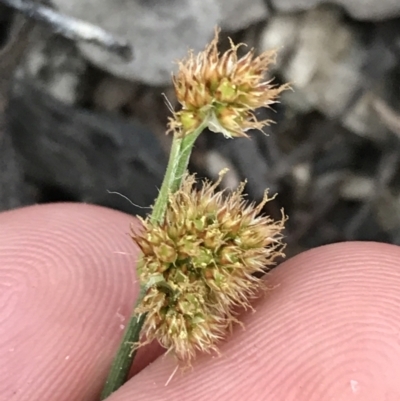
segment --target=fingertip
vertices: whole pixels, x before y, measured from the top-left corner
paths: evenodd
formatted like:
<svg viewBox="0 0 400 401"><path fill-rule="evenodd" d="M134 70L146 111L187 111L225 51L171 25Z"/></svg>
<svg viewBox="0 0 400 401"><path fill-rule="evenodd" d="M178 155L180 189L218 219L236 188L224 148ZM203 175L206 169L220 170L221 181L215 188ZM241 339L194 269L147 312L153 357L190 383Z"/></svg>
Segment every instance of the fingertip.
<svg viewBox="0 0 400 401"><path fill-rule="evenodd" d="M400 310L400 249L392 245L372 243L343 243L318 248L292 258L273 271L268 279L275 288L269 295L255 303L256 312L243 315L246 330L236 329L231 337L220 347L222 358L200 355L191 372L175 375L169 385L165 386L174 369L174 362L168 357L159 359L149 366L117 392L110 400L127 401L134 396L137 401L153 399L173 400L181 396L194 401L207 399L256 401L263 399L294 401L315 401L337 399L344 401L356 398L368 401L400 397L400 386L396 373L400 368L400 343L397 338L400 328L398 317Z"/></svg>
<svg viewBox="0 0 400 401"><path fill-rule="evenodd" d="M26 394L35 394L35 399L80 400L95 399L101 388L138 294L138 285L135 268L138 251L129 234L131 224L139 224L131 216L112 210L96 206L77 204L54 204L29 207L0 214L0 303L2 307L0 311L1 328L0 333L0 394L6 398L25 399Z"/></svg>

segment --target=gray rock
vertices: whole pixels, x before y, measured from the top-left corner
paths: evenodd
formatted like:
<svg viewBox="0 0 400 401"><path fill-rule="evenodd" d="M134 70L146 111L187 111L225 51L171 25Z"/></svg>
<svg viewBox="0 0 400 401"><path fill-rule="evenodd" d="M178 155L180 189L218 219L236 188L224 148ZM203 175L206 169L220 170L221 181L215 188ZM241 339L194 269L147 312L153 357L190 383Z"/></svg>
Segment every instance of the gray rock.
<svg viewBox="0 0 400 401"><path fill-rule="evenodd" d="M0 211L12 209L33 203L34 201L33 193L30 192L29 186L25 181L24 173L19 163L17 156L13 147L10 135L4 123L4 116L0 115L0 152L1 156L0 161Z"/></svg>
<svg viewBox="0 0 400 401"><path fill-rule="evenodd" d="M34 84L20 77L15 81L9 103L8 118L14 146L21 160L21 165L27 176L39 188L46 188L64 195L60 198L103 205L129 212L143 215L149 210L143 207L150 206L157 195L166 167L166 157L153 133L136 121L130 122L114 116L86 111L63 103L45 93ZM117 192L123 196L111 194L107 191ZM130 204L127 198L135 205Z"/></svg>
<svg viewBox="0 0 400 401"><path fill-rule="evenodd" d="M170 0L166 1L122 0L117 3L104 0L52 0L58 9L65 14L88 21L101 27L112 33L125 38L132 44L134 51L134 58L131 62L127 62L99 48L89 44L80 44L79 46L84 55L94 64L118 77L130 80L136 80L153 85L164 85L170 82L171 73L176 67L173 62L187 54L188 49L202 50L212 36L215 26L220 25L224 30L234 31L245 28L254 23L267 19L267 9L263 0L253 0L244 2L240 0Z"/></svg>
<svg viewBox="0 0 400 401"><path fill-rule="evenodd" d="M277 68L286 80L292 83L295 91L284 93L283 100L299 113L306 113L316 109L328 117L340 119L344 126L358 134L377 141L385 140L386 136L381 119L377 115L374 105L380 94L376 92L376 88L382 87L384 82L389 80L388 72L396 66L395 54L389 50L390 44L385 44L384 37L387 31L393 39L400 30L393 25L381 30L377 29L373 40L365 40L371 27L362 27L349 23L337 7L322 6L309 11L295 14L274 16L264 30L261 41L261 50L280 48Z"/></svg>
<svg viewBox="0 0 400 401"><path fill-rule="evenodd" d="M400 15L400 0L394 0L331 0L329 3L338 5L344 7L349 14L357 19L372 20L381 20L395 17ZM308 10L318 5L327 3L327 0L270 0L276 9L283 12L288 12Z"/></svg>
<svg viewBox="0 0 400 401"><path fill-rule="evenodd" d="M262 199L265 189L269 188L273 194L276 190L267 179L268 175L268 160L266 160L266 155L261 152L257 140L257 136L265 135L259 131L253 131L248 135L251 135L251 139L247 138L239 138L229 141L222 137L218 137L215 141L215 148L222 156L231 161L236 170L239 172L241 177L246 177L247 182L246 191L252 198L258 200Z"/></svg>
<svg viewBox="0 0 400 401"><path fill-rule="evenodd" d="M16 67L24 52L31 29L31 24L24 24L19 18L15 18L10 10L0 4L0 156L0 211L7 210L30 204L34 202L34 195L25 179L24 172L19 163L19 161L13 146L10 133L6 123L5 110L7 107L10 81Z"/></svg>
<svg viewBox="0 0 400 401"><path fill-rule="evenodd" d="M316 108L330 117L336 117L342 114L360 85L360 71L368 53L358 45L354 32L343 22L340 11L330 7L321 7L305 13L293 14L289 16L277 16L273 18L266 28L262 36L261 50L273 48L281 48L277 66L284 75L285 79L293 83L294 93L286 92L286 98L295 103L295 109L307 111Z"/></svg>
<svg viewBox="0 0 400 401"><path fill-rule="evenodd" d="M17 70L17 73L20 78L24 77L29 80L34 80L37 87L58 100L67 104L74 105L82 94L82 79L87 67L87 63L73 42L50 32L47 28L37 26L33 33L31 43L25 54L23 61Z"/></svg>
<svg viewBox="0 0 400 401"><path fill-rule="evenodd" d="M291 82L296 89L294 93L287 93L285 97L295 103L296 109L310 110L316 108L330 117L336 117L342 114L348 102L360 85L360 71L367 53L357 45L355 35L349 27L342 23L341 14L330 7L323 7L305 13L295 14L288 16L276 16L267 26L262 39L262 49L283 48L278 64L286 79Z"/></svg>
<svg viewBox="0 0 400 401"><path fill-rule="evenodd" d="M190 47L199 52L212 37L214 28L220 20L220 5L213 0L166 0L162 1L148 0L121 0L117 2L106 0L53 0L54 5L62 12L68 15L88 21L130 41L134 50L134 60L127 62L90 44L80 44L80 48L88 59L95 64L117 76L131 80L137 80L154 85L161 85L170 82L171 71L175 68L173 62L185 56Z"/></svg>
<svg viewBox="0 0 400 401"><path fill-rule="evenodd" d="M249 0L245 1L241 0L217 0L221 8L219 24L222 29L232 31L240 30L246 28L252 24L261 21L266 20L268 16L267 8L264 0Z"/></svg>

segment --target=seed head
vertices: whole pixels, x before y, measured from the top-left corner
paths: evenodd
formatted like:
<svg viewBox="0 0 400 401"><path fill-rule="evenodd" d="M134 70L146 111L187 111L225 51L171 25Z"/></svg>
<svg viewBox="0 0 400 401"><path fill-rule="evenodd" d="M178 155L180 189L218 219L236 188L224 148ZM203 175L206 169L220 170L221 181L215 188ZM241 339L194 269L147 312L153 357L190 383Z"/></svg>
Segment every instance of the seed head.
<svg viewBox="0 0 400 401"><path fill-rule="evenodd" d="M236 45L230 40L230 49L221 56L217 48L219 31L216 30L215 36L211 43L201 52L196 57L191 51L187 58L182 61L178 62L179 69L173 80L177 98L182 107L180 111L175 113L169 124L169 130L183 136L190 134L205 121L209 129L214 132L220 132L225 136L230 138L247 136L246 131L250 129L261 129L270 122L270 120L258 121L253 113L256 108L267 107L276 102L279 94L290 87L288 85L276 86L264 78L270 64L275 63L276 51L265 52L257 57L253 48L245 56L238 58L238 49L242 44Z"/></svg>
<svg viewBox="0 0 400 401"><path fill-rule="evenodd" d="M213 184L205 182L201 190L195 189L195 177L187 174L180 189L171 195L165 217L161 224L153 224L149 219L143 220L144 230L140 233L133 233L133 237L143 252L143 256L138 270L141 284L158 281L158 285L150 287L137 309L137 313L148 313L142 330L148 341L156 339L166 348L174 353L178 359L189 363L198 351L207 351L216 350L216 344L236 320L234 311L238 306L249 307L250 301L262 286L262 280L254 275L266 270L282 252L284 247L281 241L285 218L275 222L268 216L259 215L263 207L270 199L266 193L262 202L257 206L246 202L243 195L244 183L234 193L214 192L220 181Z"/></svg>

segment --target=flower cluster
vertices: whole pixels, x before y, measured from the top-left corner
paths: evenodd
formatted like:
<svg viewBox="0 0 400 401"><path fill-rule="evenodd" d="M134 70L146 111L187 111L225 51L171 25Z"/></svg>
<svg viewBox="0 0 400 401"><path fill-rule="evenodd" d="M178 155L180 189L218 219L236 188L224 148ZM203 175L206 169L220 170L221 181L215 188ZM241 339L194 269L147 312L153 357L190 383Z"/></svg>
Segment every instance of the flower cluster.
<svg viewBox="0 0 400 401"><path fill-rule="evenodd" d="M265 79L266 72L271 64L275 62L276 51L265 52L256 57L253 49L240 59L238 55L238 49L241 45L234 45L231 40L231 48L221 56L218 51L218 32L217 30L214 40L201 52L196 56L190 51L188 58L178 63L179 67L177 74L173 77L173 81L177 98L182 107L170 120L169 130L180 136L189 135L205 122L210 130L214 132L220 132L225 136L230 138L247 136L246 131L250 129L261 129L270 122L269 120L257 121L254 110L261 107L267 107L276 102L279 94L290 87L287 85L275 86Z"/></svg>
<svg viewBox="0 0 400 401"><path fill-rule="evenodd" d="M179 190L170 195L168 206L165 217L161 224L153 224L150 219L143 220L144 231L132 234L143 254L138 270L141 284L145 287L148 282L158 282L146 290L146 294L135 312L147 314L142 333L149 342L156 339L166 348L174 353L178 359L189 363L197 351L207 351L216 350L216 344L236 320L234 310L239 306L248 307L250 299L257 293L262 285L262 281L255 273L265 272L278 256L282 255L283 245L281 241L285 218L277 222L266 216L260 215L265 204L270 200L266 193L262 202L257 206L246 202L243 195L244 183L234 193L214 192L220 181L213 184L205 182L201 190L197 190L194 176L186 175Z"/></svg>

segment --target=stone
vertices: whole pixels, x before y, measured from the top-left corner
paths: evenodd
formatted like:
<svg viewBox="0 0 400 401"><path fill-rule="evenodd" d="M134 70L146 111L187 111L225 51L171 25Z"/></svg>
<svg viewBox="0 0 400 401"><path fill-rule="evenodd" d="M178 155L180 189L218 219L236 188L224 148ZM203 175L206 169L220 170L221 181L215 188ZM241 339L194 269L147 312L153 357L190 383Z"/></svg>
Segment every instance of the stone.
<svg viewBox="0 0 400 401"><path fill-rule="evenodd" d="M264 154L260 150L258 145L257 136L265 135L259 131L250 132L251 139L247 138L235 138L235 140L227 140L222 136L215 138L215 149L232 164L239 173L241 177L245 177L247 181L246 188L246 192L254 199L258 201L262 199L265 189L269 188L273 194L275 189L268 180L268 164Z"/></svg>
<svg viewBox="0 0 400 401"><path fill-rule="evenodd" d="M17 77L11 91L7 116L14 147L20 160L20 164L28 178L39 188L45 188L49 191L61 194L59 198L102 205L125 211L132 214L144 215L156 197L164 175L167 161L166 156L153 133L137 121L129 121L103 112L97 113L68 105L47 94L27 78Z"/></svg>
<svg viewBox="0 0 400 401"><path fill-rule="evenodd" d="M342 114L360 85L360 71L366 57L366 51L357 44L356 38L350 27L342 22L342 13L337 9L330 7L322 7L303 13L295 14L288 16L275 16L266 27L261 42L261 50L266 50L272 48L284 48L279 55L277 67L284 76L285 80L293 83L296 92L286 93L286 98L295 104L295 108L306 111L316 108L330 117L336 117Z"/></svg>
<svg viewBox="0 0 400 401"><path fill-rule="evenodd" d="M0 156L0 211L12 209L34 203L34 192L30 186L26 181L23 169L21 168L18 157L13 146L11 135L6 123L5 111L8 105L8 97L10 82L12 76L15 68L23 54L31 28L30 24L24 24L22 20L15 17L10 10L0 4Z"/></svg>
<svg viewBox="0 0 400 401"><path fill-rule="evenodd" d="M293 109L300 113L307 113L317 110L329 118L339 119L346 128L360 135L376 141L385 141L388 136L376 107L377 101L388 92L387 83L392 82L391 71L396 70L398 63L398 49L395 45L395 38L400 37L400 24L377 23L372 36L370 24L354 23L345 18L342 11L334 6L321 6L309 11L287 15L274 15L266 26L261 36L261 50L276 48L280 49L276 70L285 80L293 83L294 92L284 92L282 99Z"/></svg>
<svg viewBox="0 0 400 401"><path fill-rule="evenodd" d="M173 62L185 56L190 48L196 51L201 51L211 38L215 27L221 19L220 12L220 5L213 0L166 0L162 1L148 0L121 0L117 2L106 0L52 0L59 11L73 17L79 18L99 26L112 33L128 40L133 47L134 57L133 61L127 62L91 44L81 43L79 47L86 57L94 64L116 76L130 80L136 80L153 85L161 85L171 82L171 72L175 67Z"/></svg>
<svg viewBox="0 0 400 401"><path fill-rule="evenodd" d="M267 9L263 0L253 0L244 2L240 0L170 0L166 1L122 0L117 3L104 0L86 0L82 1L70 0L53 0L59 11L73 17L80 18L99 26L114 34L126 39L132 44L134 52L134 59L129 62L125 61L94 45L83 43L79 45L82 52L92 63L118 77L133 81L138 81L152 85L164 85L170 83L171 71L177 69L173 62L184 57L189 49L196 51L202 50L212 37L214 29L217 25L228 31L235 31L246 28L251 24L267 19Z"/></svg>
<svg viewBox="0 0 400 401"><path fill-rule="evenodd" d="M11 138L4 121L4 116L0 116L0 152L1 156L0 161L0 211L12 209L33 203L34 199L33 192L31 192L28 184L26 183L24 173L21 167L15 151L12 144Z"/></svg>
<svg viewBox="0 0 400 401"><path fill-rule="evenodd" d="M400 15L400 0L394 0L332 0L330 3L343 7L353 18L364 20L380 20L392 18ZM292 12L308 10L326 2L326 0L271 0L274 7L281 12Z"/></svg>
<svg viewBox="0 0 400 401"><path fill-rule="evenodd" d="M82 85L83 77L86 71L87 63L80 53L73 42L58 35L53 33L44 27L36 26L29 48L26 50L23 61L17 70L17 75L25 77L30 80L34 80L37 87L58 100L67 104L74 105L82 94Z"/></svg>
<svg viewBox="0 0 400 401"><path fill-rule="evenodd" d="M219 25L223 30L234 31L244 29L255 23L262 21L266 21L268 17L268 11L264 0L249 0L245 1L241 0L217 0L221 8L220 15Z"/></svg>

